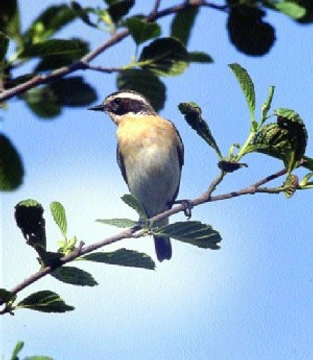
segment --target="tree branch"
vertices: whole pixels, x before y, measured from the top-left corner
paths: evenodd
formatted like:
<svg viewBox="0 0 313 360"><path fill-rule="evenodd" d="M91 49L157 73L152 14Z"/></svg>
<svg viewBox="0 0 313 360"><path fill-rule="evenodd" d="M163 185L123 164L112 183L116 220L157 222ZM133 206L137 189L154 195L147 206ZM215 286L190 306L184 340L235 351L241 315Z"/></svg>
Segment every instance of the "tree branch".
<svg viewBox="0 0 313 360"><path fill-rule="evenodd" d="M30 89L37 86L55 81L79 70L91 69L109 73L117 70L118 69L111 70L98 67L93 67L89 65L91 61L111 47L124 39L130 35L129 29L125 29L115 34L97 48L87 54L78 61L72 64L55 70L45 75L36 75L34 78L12 88L1 92L0 95L0 102L11 98L25 92ZM206 1L196 2L183 2L182 4L174 6L158 11L160 1L156 1L153 9L150 14L146 16L146 20L152 22L160 18L177 13L191 7L208 7L224 11L228 8L226 5L221 6L212 4Z"/></svg>
<svg viewBox="0 0 313 360"><path fill-rule="evenodd" d="M61 258L59 264L56 266L46 266L45 268L41 269L27 278L10 290L14 294L16 294L45 276L51 274L55 269L78 258L83 255L90 253L100 248L127 238L138 238L146 235L146 229L139 229L137 226L123 231L117 234L99 241L86 246L85 247L82 241L77 248L71 253ZM211 195L218 185L223 179L226 173L222 172L212 181L207 191L197 198L191 201L194 207L205 203L225 200L240 196L249 195L253 195L257 193L277 194L284 191L284 187L271 188L261 187L263 185L286 174L286 170L283 169L247 187L240 190L214 196ZM185 210L184 204L180 204L168 210L149 219L152 223L171 216ZM1 310L0 314L11 312L11 308L8 306Z"/></svg>

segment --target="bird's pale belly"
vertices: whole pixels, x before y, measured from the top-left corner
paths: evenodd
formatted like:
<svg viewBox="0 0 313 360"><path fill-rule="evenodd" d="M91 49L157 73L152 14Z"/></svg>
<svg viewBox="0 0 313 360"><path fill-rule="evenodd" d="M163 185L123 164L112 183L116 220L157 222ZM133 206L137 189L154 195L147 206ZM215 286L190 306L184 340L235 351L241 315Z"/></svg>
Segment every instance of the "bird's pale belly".
<svg viewBox="0 0 313 360"><path fill-rule="evenodd" d="M149 149L143 148L133 156L129 157L126 164L128 185L131 192L144 206L148 216L152 216L165 210L173 199L179 185L180 173L177 150L173 149L157 148L150 146Z"/></svg>

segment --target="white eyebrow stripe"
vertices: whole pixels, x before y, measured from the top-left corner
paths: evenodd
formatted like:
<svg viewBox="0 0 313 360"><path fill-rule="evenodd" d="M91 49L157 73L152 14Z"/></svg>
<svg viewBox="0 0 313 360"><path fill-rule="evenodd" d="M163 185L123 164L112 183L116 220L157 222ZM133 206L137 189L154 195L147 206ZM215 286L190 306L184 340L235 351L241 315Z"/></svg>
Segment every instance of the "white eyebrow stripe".
<svg viewBox="0 0 313 360"><path fill-rule="evenodd" d="M143 97L138 94L137 94L130 92L123 92L110 96L106 99L109 101L113 100L115 98L127 98L141 102L146 103L144 104L150 105L150 103Z"/></svg>

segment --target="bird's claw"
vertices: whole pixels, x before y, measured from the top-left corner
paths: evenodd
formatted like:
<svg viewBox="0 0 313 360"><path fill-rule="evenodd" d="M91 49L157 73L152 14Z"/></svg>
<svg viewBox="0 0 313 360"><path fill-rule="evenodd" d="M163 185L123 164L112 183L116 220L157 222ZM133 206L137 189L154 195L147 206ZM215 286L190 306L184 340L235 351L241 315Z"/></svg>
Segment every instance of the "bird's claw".
<svg viewBox="0 0 313 360"><path fill-rule="evenodd" d="M183 206L183 209L184 213L188 220L190 219L192 215L192 211L191 211L194 205L193 204L192 200L184 199L182 200L178 200L174 202L177 204L179 204Z"/></svg>

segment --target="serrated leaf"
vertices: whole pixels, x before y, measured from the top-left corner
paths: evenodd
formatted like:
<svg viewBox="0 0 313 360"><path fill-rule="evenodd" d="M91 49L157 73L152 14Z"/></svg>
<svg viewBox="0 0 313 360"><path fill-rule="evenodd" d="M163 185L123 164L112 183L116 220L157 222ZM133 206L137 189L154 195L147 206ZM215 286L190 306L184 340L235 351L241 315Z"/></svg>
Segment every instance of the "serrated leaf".
<svg viewBox="0 0 313 360"><path fill-rule="evenodd" d="M171 26L171 37L174 37L178 39L185 45L187 45L189 39L197 16L199 12L199 8L195 7L191 8L189 8L183 11L178 12L174 17Z"/></svg>
<svg viewBox="0 0 313 360"><path fill-rule="evenodd" d="M133 17L126 19L125 24L129 30L131 35L136 43L138 45L139 45L148 40L156 37L160 36L161 32L161 30L160 26L156 23L148 22L144 19L137 17Z"/></svg>
<svg viewBox="0 0 313 360"><path fill-rule="evenodd" d="M26 31L23 36L24 43L28 45L32 44L37 42L46 40L63 27L68 24L76 18L76 15L70 7L62 4L63 5L54 5L47 8L37 17Z"/></svg>
<svg viewBox="0 0 313 360"><path fill-rule="evenodd" d="M287 131L288 140L288 144L284 145L284 155L283 159L289 175L293 169L298 166L298 163L302 158L305 152L307 143L308 136L306 128L304 123L300 116L294 111L290 109L280 108L275 110L275 115L277 115L277 122L280 128Z"/></svg>
<svg viewBox="0 0 313 360"><path fill-rule="evenodd" d="M129 219L123 218L116 218L112 219L97 219L96 221L103 224L108 225L114 226L120 228L130 228L136 226L138 222Z"/></svg>
<svg viewBox="0 0 313 360"><path fill-rule="evenodd" d="M52 40L47 40L32 44L26 47L17 57L21 59L29 57L40 57L60 55L65 56L69 56L77 58L81 57L85 54L86 48L80 40L51 39Z"/></svg>
<svg viewBox="0 0 313 360"><path fill-rule="evenodd" d="M30 309L38 311L50 313L52 312L57 313L61 313L74 310L74 307L66 304L60 297L59 295L49 290L44 290L32 294L27 297L17 304L17 308L23 308Z"/></svg>
<svg viewBox="0 0 313 360"><path fill-rule="evenodd" d="M144 47L139 59L138 64L140 66L144 69L151 71L157 75L164 76L174 76L182 74L189 65L189 58L188 53L186 49L182 43L176 39L172 38L161 38L155 40L151 43L148 46Z"/></svg>
<svg viewBox="0 0 313 360"><path fill-rule="evenodd" d="M84 286L88 286L93 287L91 286L99 285L98 284L95 280L92 275L85 271L81 269L74 267L67 266L63 266L54 270L51 274L54 278L65 283L75 285Z"/></svg>
<svg viewBox="0 0 313 360"><path fill-rule="evenodd" d="M65 239L67 236L67 222L65 210L63 206L60 202L55 201L50 204L50 210L52 215L55 222L59 228L61 232Z"/></svg>
<svg viewBox="0 0 313 360"><path fill-rule="evenodd" d="M11 301L14 301L17 295L3 288L0 288L0 304L5 303L7 303Z"/></svg>
<svg viewBox="0 0 313 360"><path fill-rule="evenodd" d="M139 215L141 219L147 219L147 216L145 211L138 199L133 196L134 195L128 194L126 194L121 197L121 198L125 204L126 204L134 209Z"/></svg>
<svg viewBox="0 0 313 360"><path fill-rule="evenodd" d="M17 189L22 183L24 175L24 169L20 154L10 140L6 135L0 133L0 146L1 150L0 155L0 191L12 191Z"/></svg>
<svg viewBox="0 0 313 360"><path fill-rule="evenodd" d="M276 9L293 19L299 19L303 17L306 13L306 9L300 5L293 1L284 1L282 2L278 2L273 4Z"/></svg>
<svg viewBox="0 0 313 360"><path fill-rule="evenodd" d="M152 234L159 236L164 236L168 237L203 248L216 249L220 248L217 244L222 240L221 235L208 224L204 224L198 221L188 221L186 222L178 222L156 229L152 229Z"/></svg>
<svg viewBox="0 0 313 360"><path fill-rule="evenodd" d="M27 244L31 246L37 250L39 246L43 251L46 247L45 222L43 215L44 210L41 204L34 200L29 199L24 201L19 202L15 207L15 218L17 225L22 231L23 235L27 242Z"/></svg>
<svg viewBox="0 0 313 360"><path fill-rule="evenodd" d="M93 253L83 256L82 259L90 261L98 262L107 264L124 266L128 267L145 268L143 269L155 270L155 263L148 255L131 250L125 249L120 249L113 252L101 252Z"/></svg>
<svg viewBox="0 0 313 360"><path fill-rule="evenodd" d="M255 135L251 143L247 148L247 152L260 152L283 160L285 166L289 175L293 169L297 167L305 152L307 140L307 132L304 124L299 115L292 110L286 109L278 109L274 111L277 116L277 124L272 123L262 127ZM308 167L306 163L304 166Z"/></svg>
<svg viewBox="0 0 313 360"><path fill-rule="evenodd" d="M120 71L117 77L117 86L119 90L126 89L131 89L138 92L142 94L149 99L154 109L157 111L161 110L164 106L165 101L166 97L166 90L165 85L161 82L159 78L151 72L147 70L137 69L128 69L126 70Z"/></svg>
<svg viewBox="0 0 313 360"><path fill-rule="evenodd" d="M24 346L24 342L20 341L18 341L13 351L11 358L11 360L19 360L18 355Z"/></svg>
<svg viewBox="0 0 313 360"><path fill-rule="evenodd" d="M248 105L249 110L251 119L252 122L256 121L255 120L255 114L254 116L255 108L255 94L254 85L247 71L242 67L238 64L234 63L233 64L229 64L230 69L232 70L236 77L240 85L243 92Z"/></svg>
<svg viewBox="0 0 313 360"><path fill-rule="evenodd" d="M189 52L188 54L189 58L189 62L198 63L205 63L203 64L211 63L213 62L213 58L209 55L207 53L195 51L193 52Z"/></svg>
<svg viewBox="0 0 313 360"><path fill-rule="evenodd" d="M178 107L181 113L183 114L186 121L192 128L192 129L196 131L198 135L204 139L216 152L219 157L222 158L221 152L213 136L207 123L202 117L202 111L200 107L196 104L192 102L188 103L180 103Z"/></svg>

